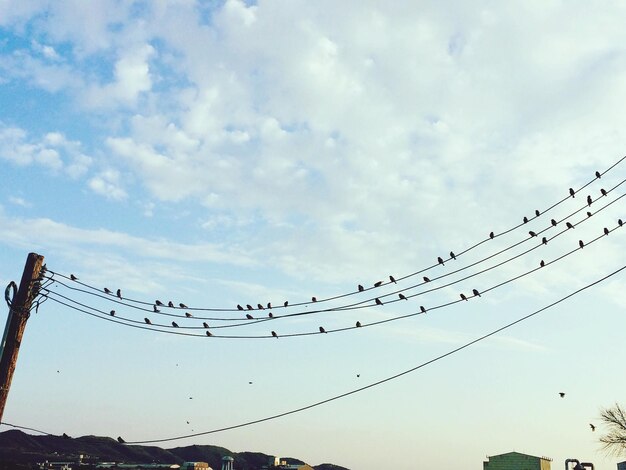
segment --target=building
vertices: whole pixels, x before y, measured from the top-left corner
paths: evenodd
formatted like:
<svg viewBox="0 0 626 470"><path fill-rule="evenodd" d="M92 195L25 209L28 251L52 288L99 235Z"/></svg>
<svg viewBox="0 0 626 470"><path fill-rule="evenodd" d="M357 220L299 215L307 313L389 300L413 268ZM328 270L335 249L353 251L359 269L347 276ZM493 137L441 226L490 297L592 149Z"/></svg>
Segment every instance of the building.
<svg viewBox="0 0 626 470"><path fill-rule="evenodd" d="M624 461L617 464L617 470L626 470L626 461Z"/></svg>
<svg viewBox="0 0 626 470"><path fill-rule="evenodd" d="M182 470L195 470L199 469L206 470L212 470L208 463L206 462L184 462L180 468Z"/></svg>
<svg viewBox="0 0 626 470"><path fill-rule="evenodd" d="M487 457L487 461L483 462L483 470L550 470L551 466L551 459L546 457L537 457L516 452L510 452L508 453Z"/></svg>

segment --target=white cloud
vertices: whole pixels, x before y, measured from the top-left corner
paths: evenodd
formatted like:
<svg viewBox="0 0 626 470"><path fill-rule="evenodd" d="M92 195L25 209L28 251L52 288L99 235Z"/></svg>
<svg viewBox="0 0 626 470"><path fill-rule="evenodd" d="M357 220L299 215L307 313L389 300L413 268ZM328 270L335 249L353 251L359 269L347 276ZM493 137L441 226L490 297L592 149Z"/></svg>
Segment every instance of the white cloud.
<svg viewBox="0 0 626 470"><path fill-rule="evenodd" d="M9 198L9 202L16 205L27 208L32 207L32 204L24 199L20 197L14 196L10 196Z"/></svg>
<svg viewBox="0 0 626 470"><path fill-rule="evenodd" d="M88 183L89 188L96 193L112 200L119 201L123 200L127 198L127 193L121 186L120 175L118 171L112 169L108 169L100 172L89 180Z"/></svg>

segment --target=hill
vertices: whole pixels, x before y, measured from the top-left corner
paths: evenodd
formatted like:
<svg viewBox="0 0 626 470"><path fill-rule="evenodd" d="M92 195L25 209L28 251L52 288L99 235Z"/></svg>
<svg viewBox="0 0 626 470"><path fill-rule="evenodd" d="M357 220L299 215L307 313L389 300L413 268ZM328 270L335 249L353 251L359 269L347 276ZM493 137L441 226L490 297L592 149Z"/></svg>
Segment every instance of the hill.
<svg viewBox="0 0 626 470"><path fill-rule="evenodd" d="M99 461L133 463L175 463L180 464L185 461L206 461L215 470L221 469L221 458L228 455L234 458L234 466L236 470L259 470L269 462L271 456L260 452L233 452L225 448L211 445L194 445L169 449L152 446L124 445L111 438L95 436L85 436L77 438L68 438L48 435L40 436L30 435L18 430L11 430L0 433L0 470L18 468L29 468L28 464L46 461L77 461L80 455L86 456L94 462ZM312 467L318 470L349 470L343 467L327 463ZM298 459L288 458L289 463L304 463Z"/></svg>

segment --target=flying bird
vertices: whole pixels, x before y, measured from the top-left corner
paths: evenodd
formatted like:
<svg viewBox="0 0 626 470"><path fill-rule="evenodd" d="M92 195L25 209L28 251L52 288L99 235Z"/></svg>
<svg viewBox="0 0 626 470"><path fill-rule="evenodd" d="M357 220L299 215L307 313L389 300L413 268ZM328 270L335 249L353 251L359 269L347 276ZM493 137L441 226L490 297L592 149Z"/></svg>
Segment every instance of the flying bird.
<svg viewBox="0 0 626 470"><path fill-rule="evenodd" d="M579 240L579 245L581 249L584 248L584 242L581 240Z"/></svg>
<svg viewBox="0 0 626 470"><path fill-rule="evenodd" d="M121 299L122 299L121 290L122 289L117 289L116 294L117 297Z"/></svg>
<svg viewBox="0 0 626 470"><path fill-rule="evenodd" d="M241 311L245 310L244 309L240 304L237 304L237 309Z"/></svg>
<svg viewBox="0 0 626 470"><path fill-rule="evenodd" d="M317 300L315 296L314 295L311 299L312 302L317 302Z"/></svg>
<svg viewBox="0 0 626 470"><path fill-rule="evenodd" d="M160 311L155 304L154 306L153 304L153 310L155 313L159 313Z"/></svg>
<svg viewBox="0 0 626 470"><path fill-rule="evenodd" d="M538 218L539 217L541 213L540 212L539 210L535 210L535 214Z"/></svg>
<svg viewBox="0 0 626 470"><path fill-rule="evenodd" d="M540 263L540 267L544 267L545 265L545 264L544 260L541 260Z"/></svg>
<svg viewBox="0 0 626 470"><path fill-rule="evenodd" d="M442 265L444 265L444 259L443 261L442 257L438 257L438 263Z"/></svg>
<svg viewBox="0 0 626 470"><path fill-rule="evenodd" d="M407 300L406 296L404 294L400 293L398 294L400 299L405 300Z"/></svg>
<svg viewBox="0 0 626 470"><path fill-rule="evenodd" d="M361 321L357 321L356 323L356 327L361 327L362 326L360 322Z"/></svg>
<svg viewBox="0 0 626 470"><path fill-rule="evenodd" d="M177 328L180 326L175 322L173 320L172 325L173 327Z"/></svg>
<svg viewBox="0 0 626 470"><path fill-rule="evenodd" d="M262 304L258 303L257 307L259 307L257 308L261 310L265 309Z"/></svg>
<svg viewBox="0 0 626 470"><path fill-rule="evenodd" d="M363 292L364 291L364 287L363 286L359 284L357 287L359 292Z"/></svg>
<svg viewBox="0 0 626 470"><path fill-rule="evenodd" d="M455 254L451 251L449 254L452 259L456 260L456 258Z"/></svg>
<svg viewBox="0 0 626 470"><path fill-rule="evenodd" d="M116 314L115 310L111 310L110 313L111 316L115 316L115 312Z"/></svg>
<svg viewBox="0 0 626 470"><path fill-rule="evenodd" d="M390 275L389 278L391 282L396 283L397 283L395 278L393 277L395 276Z"/></svg>
<svg viewBox="0 0 626 470"><path fill-rule="evenodd" d="M554 225L556 228L557 224L557 221L555 219L551 219L551 223L553 227Z"/></svg>
<svg viewBox="0 0 626 470"><path fill-rule="evenodd" d="M246 314L246 318L250 320L253 319L253 316L249 314Z"/></svg>
<svg viewBox="0 0 626 470"><path fill-rule="evenodd" d="M562 399L565 395L565 392L559 392L559 395Z"/></svg>
<svg viewBox="0 0 626 470"><path fill-rule="evenodd" d="M490 231L489 237L492 239L494 239L495 235L493 231L491 233Z"/></svg>
<svg viewBox="0 0 626 470"><path fill-rule="evenodd" d="M160 300L156 299L158 300L155 300L155 304L158 306L163 306L163 304Z"/></svg>
<svg viewBox="0 0 626 470"><path fill-rule="evenodd" d="M203 322L203 327L207 329L209 328L209 326L207 322Z"/></svg>
<svg viewBox="0 0 626 470"><path fill-rule="evenodd" d="M544 245L548 245L547 244L548 241L546 237L542 237L542 242Z"/></svg>
<svg viewBox="0 0 626 470"><path fill-rule="evenodd" d="M420 306L420 309L422 313L426 313L427 310L426 309L424 306Z"/></svg>
<svg viewBox="0 0 626 470"><path fill-rule="evenodd" d="M319 332L322 333L326 333L325 329L321 326L319 328Z"/></svg>
<svg viewBox="0 0 626 470"><path fill-rule="evenodd" d="M591 197L589 194L587 197L587 202L590 207L592 203L593 202Z"/></svg>
<svg viewBox="0 0 626 470"><path fill-rule="evenodd" d="M375 283L374 286L375 287L380 287L382 285L383 281L379 281Z"/></svg>
<svg viewBox="0 0 626 470"><path fill-rule="evenodd" d="M272 336L276 338L278 338L278 336L276 332L275 331L271 331Z"/></svg>
<svg viewBox="0 0 626 470"><path fill-rule="evenodd" d="M596 171L595 174L596 178L599 178L597 179L601 178L601 173L598 171Z"/></svg>
<svg viewBox="0 0 626 470"><path fill-rule="evenodd" d="M247 304L246 307L248 310L254 310L254 308L249 304Z"/></svg>
<svg viewBox="0 0 626 470"><path fill-rule="evenodd" d="M375 303L378 305L383 305L382 301L378 298L375 298Z"/></svg>
<svg viewBox="0 0 626 470"><path fill-rule="evenodd" d="M125 441L122 437L118 436L117 439L118 442L122 444L126 442Z"/></svg>
<svg viewBox="0 0 626 470"><path fill-rule="evenodd" d="M73 281L77 281L78 279L75 275L71 274L70 275L70 279Z"/></svg>
<svg viewBox="0 0 626 470"><path fill-rule="evenodd" d="M529 234L531 237L535 237L537 236L536 232L535 232L531 230L530 232L529 230Z"/></svg>
<svg viewBox="0 0 626 470"><path fill-rule="evenodd" d="M175 307L172 301L168 301L168 307L173 308Z"/></svg>
<svg viewBox="0 0 626 470"><path fill-rule="evenodd" d="M605 227L603 230L605 235L608 235L609 233L609 229Z"/></svg>
<svg viewBox="0 0 626 470"><path fill-rule="evenodd" d="M575 228L574 225L569 222L566 222L566 225L568 229L573 229Z"/></svg>
<svg viewBox="0 0 626 470"><path fill-rule="evenodd" d="M187 305L183 304L184 303L179 303L179 307L183 309L184 309L188 308Z"/></svg>
<svg viewBox="0 0 626 470"><path fill-rule="evenodd" d="M481 297L480 293L477 289L473 289L472 291L474 296L476 296Z"/></svg>
<svg viewBox="0 0 626 470"><path fill-rule="evenodd" d="M104 291L107 294L112 294L112 291L106 287L105 286Z"/></svg>
<svg viewBox="0 0 626 470"><path fill-rule="evenodd" d="M466 301L468 300L466 296L462 293L460 295L461 299Z"/></svg>
<svg viewBox="0 0 626 470"><path fill-rule="evenodd" d="M527 223L528 221L528 219L525 215L523 218L523 223Z"/></svg>
<svg viewBox="0 0 626 470"><path fill-rule="evenodd" d="M590 423L589 425L593 433L593 430L594 432L596 428L595 425L594 425Z"/></svg>
<svg viewBox="0 0 626 470"><path fill-rule="evenodd" d="M569 188L569 192L572 198L576 197L575 196L575 190L574 192L573 188Z"/></svg>
<svg viewBox="0 0 626 470"><path fill-rule="evenodd" d="M147 318L144 318L145 323L149 325L151 325L151 321L146 317Z"/></svg>
<svg viewBox="0 0 626 470"><path fill-rule="evenodd" d="M425 283L430 282L430 279L428 277L424 276L423 279Z"/></svg>

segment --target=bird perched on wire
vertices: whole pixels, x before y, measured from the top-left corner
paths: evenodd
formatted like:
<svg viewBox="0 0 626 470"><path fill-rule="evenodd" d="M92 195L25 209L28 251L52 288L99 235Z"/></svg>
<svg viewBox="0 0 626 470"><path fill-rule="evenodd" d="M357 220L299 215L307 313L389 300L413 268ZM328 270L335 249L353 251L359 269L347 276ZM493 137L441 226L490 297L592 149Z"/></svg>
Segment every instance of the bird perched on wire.
<svg viewBox="0 0 626 470"><path fill-rule="evenodd" d="M427 310L426 309L424 306L420 306L420 309L421 313L426 313Z"/></svg>
<svg viewBox="0 0 626 470"><path fill-rule="evenodd" d="M623 226L623 223L622 219L618 219L618 224L620 227Z"/></svg>
<svg viewBox="0 0 626 470"><path fill-rule="evenodd" d="M592 198L589 194L587 197L587 202L590 207L591 205L593 201L592 202Z"/></svg>
<svg viewBox="0 0 626 470"><path fill-rule="evenodd" d="M209 326L207 322L203 322L203 327L207 329L209 328Z"/></svg>
<svg viewBox="0 0 626 470"><path fill-rule="evenodd" d="M382 285L383 281L376 281L378 282L374 283L374 287L380 287Z"/></svg>
<svg viewBox="0 0 626 470"><path fill-rule="evenodd" d="M364 291L364 287L363 286L359 284L357 287L357 288L359 292L363 292Z"/></svg>
<svg viewBox="0 0 626 470"><path fill-rule="evenodd" d="M382 301L378 298L375 298L375 303L378 305L383 305Z"/></svg>
<svg viewBox="0 0 626 470"><path fill-rule="evenodd" d="M408 300L404 294L400 293L398 295L401 300Z"/></svg>
<svg viewBox="0 0 626 470"><path fill-rule="evenodd" d="M246 314L246 318L250 320L254 318L253 317L251 314Z"/></svg>
<svg viewBox="0 0 626 470"><path fill-rule="evenodd" d="M265 309L262 304L258 303L257 306L259 310L261 310Z"/></svg>
<svg viewBox="0 0 626 470"><path fill-rule="evenodd" d="M544 260L541 260L540 263L540 267L544 267L545 265L545 264Z"/></svg>
<svg viewBox="0 0 626 470"><path fill-rule="evenodd" d="M192 314L188 312L185 312L185 315L187 318L191 318L192 316Z"/></svg>
<svg viewBox="0 0 626 470"><path fill-rule="evenodd" d="M362 326L360 322L361 321L357 321L356 323L356 327L361 327Z"/></svg>
<svg viewBox="0 0 626 470"><path fill-rule="evenodd" d="M272 336L276 338L278 338L278 336L276 332L275 331L271 331Z"/></svg>
<svg viewBox="0 0 626 470"><path fill-rule="evenodd" d="M311 299L312 302L317 302L317 299L314 295Z"/></svg>
<svg viewBox="0 0 626 470"><path fill-rule="evenodd" d="M237 304L237 309L241 311L245 310L244 309L240 304Z"/></svg>
<svg viewBox="0 0 626 470"><path fill-rule="evenodd" d="M535 210L535 214L538 218L539 217L541 213L540 212L539 210Z"/></svg>
<svg viewBox="0 0 626 470"><path fill-rule="evenodd" d="M319 328L319 332L322 333L326 333L326 331L321 325Z"/></svg>
<svg viewBox="0 0 626 470"><path fill-rule="evenodd" d="M477 289L473 289L472 291L474 296L476 296L481 297L480 293Z"/></svg>
<svg viewBox="0 0 626 470"><path fill-rule="evenodd" d="M151 321L146 317L145 316L144 320L146 324L151 325Z"/></svg>
<svg viewBox="0 0 626 470"><path fill-rule="evenodd" d="M117 297L121 299L122 299L121 290L122 289L117 289L116 294Z"/></svg>
<svg viewBox="0 0 626 470"><path fill-rule="evenodd" d="M288 301L285 301L283 305L285 306L283 307L287 307L288 305Z"/></svg>
<svg viewBox="0 0 626 470"><path fill-rule="evenodd" d="M77 281L78 279L74 274L70 274L70 279L73 281Z"/></svg>
<svg viewBox="0 0 626 470"><path fill-rule="evenodd" d="M575 227L572 223L568 222L566 222L566 225L568 229L574 229Z"/></svg>
<svg viewBox="0 0 626 470"><path fill-rule="evenodd" d="M542 243L545 245L547 245L548 241L546 237L542 237Z"/></svg>
<svg viewBox="0 0 626 470"><path fill-rule="evenodd" d="M153 304L153 310L155 313L159 313L160 311L155 304L154 306Z"/></svg>
<svg viewBox="0 0 626 470"><path fill-rule="evenodd" d="M536 232L535 232L531 230L531 231L528 232L531 237L535 237L537 236Z"/></svg>
<svg viewBox="0 0 626 470"><path fill-rule="evenodd" d="M267 305L267 309L271 309L272 307L271 302L268 302Z"/></svg>
<svg viewBox="0 0 626 470"><path fill-rule="evenodd" d="M179 307L182 309L184 309L188 308L187 305L183 304L184 303L179 303Z"/></svg>
<svg viewBox="0 0 626 470"><path fill-rule="evenodd" d="M584 248L584 242L581 240L579 240L579 245L581 249Z"/></svg>
<svg viewBox="0 0 626 470"><path fill-rule="evenodd" d="M456 256L455 255L452 251L449 254L451 259L452 258L454 260L456 260Z"/></svg>
<svg viewBox="0 0 626 470"><path fill-rule="evenodd" d="M106 287L105 286L104 291L107 294L112 294L112 291Z"/></svg>
<svg viewBox="0 0 626 470"><path fill-rule="evenodd" d="M597 179L601 178L601 173L598 171L596 171L595 174L596 178L599 178Z"/></svg>
<svg viewBox="0 0 626 470"><path fill-rule="evenodd" d="M249 304L247 304L246 307L248 310L254 310L254 308Z"/></svg>
<svg viewBox="0 0 626 470"><path fill-rule="evenodd" d="M554 225L556 228L557 224L557 221L555 219L551 219L551 223L553 227Z"/></svg>
<svg viewBox="0 0 626 470"><path fill-rule="evenodd" d="M525 215L523 218L523 222L524 224L528 222L528 219Z"/></svg>
<svg viewBox="0 0 626 470"><path fill-rule="evenodd" d="M575 190L574 192L573 188L569 188L569 192L572 198L576 197L575 196Z"/></svg>
<svg viewBox="0 0 626 470"><path fill-rule="evenodd" d="M468 300L466 296L462 293L460 295L461 299L466 301Z"/></svg>
<svg viewBox="0 0 626 470"><path fill-rule="evenodd" d="M174 328L178 328L180 326L175 322L173 320L172 325Z"/></svg>
<svg viewBox="0 0 626 470"><path fill-rule="evenodd" d="M424 276L423 279L425 283L430 282L430 279L428 277Z"/></svg>
<svg viewBox="0 0 626 470"><path fill-rule="evenodd" d="M274 316L272 312L269 312L268 317L270 318L274 318Z"/></svg>
<svg viewBox="0 0 626 470"><path fill-rule="evenodd" d="M608 235L609 233L609 229L605 227L603 230L605 235Z"/></svg>
<svg viewBox="0 0 626 470"><path fill-rule="evenodd" d="M168 307L173 308L175 307L172 301L168 301Z"/></svg>
<svg viewBox="0 0 626 470"><path fill-rule="evenodd" d="M603 196L607 196L607 191L603 188L601 188L600 191Z"/></svg>
<svg viewBox="0 0 626 470"><path fill-rule="evenodd" d="M213 336L212 335L212 334L211 332L207 330L206 332L206 336L209 337Z"/></svg>
<svg viewBox="0 0 626 470"><path fill-rule="evenodd" d="M111 316L115 316L115 312L116 314L115 310L111 310L110 313Z"/></svg>
<svg viewBox="0 0 626 470"><path fill-rule="evenodd" d="M389 278L391 282L396 283L397 283L395 278L393 277L395 276L390 275Z"/></svg>
<svg viewBox="0 0 626 470"><path fill-rule="evenodd" d="M445 265L444 262L444 261L442 257L438 257L437 259L439 264L444 265Z"/></svg>
<svg viewBox="0 0 626 470"><path fill-rule="evenodd" d="M162 306L164 305L161 301L157 299L156 301L155 299L155 304L158 306Z"/></svg>
<svg viewBox="0 0 626 470"><path fill-rule="evenodd" d="M495 234L493 231L489 233L489 235L490 239L494 239L495 238Z"/></svg>

